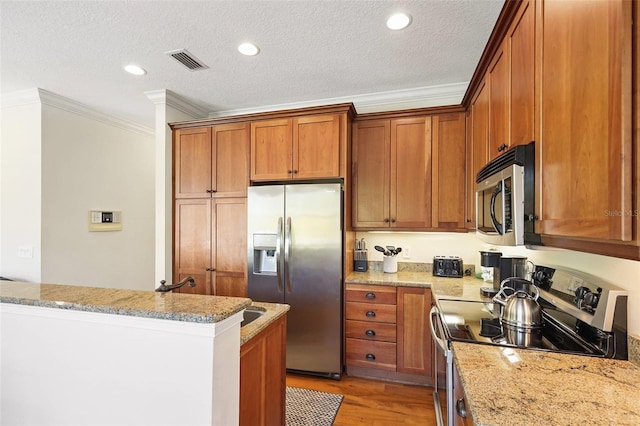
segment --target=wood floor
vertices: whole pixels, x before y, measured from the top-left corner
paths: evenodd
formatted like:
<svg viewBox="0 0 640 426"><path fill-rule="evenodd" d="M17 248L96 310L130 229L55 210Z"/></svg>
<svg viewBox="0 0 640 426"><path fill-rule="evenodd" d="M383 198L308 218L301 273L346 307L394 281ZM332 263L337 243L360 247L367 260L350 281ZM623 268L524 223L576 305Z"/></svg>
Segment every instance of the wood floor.
<svg viewBox="0 0 640 426"><path fill-rule="evenodd" d="M334 423L335 426L356 425L386 426L397 425L416 425L427 426L436 425L433 405L432 388L392 383L351 377L344 375L340 381L296 374L287 373L286 385L345 395Z"/></svg>

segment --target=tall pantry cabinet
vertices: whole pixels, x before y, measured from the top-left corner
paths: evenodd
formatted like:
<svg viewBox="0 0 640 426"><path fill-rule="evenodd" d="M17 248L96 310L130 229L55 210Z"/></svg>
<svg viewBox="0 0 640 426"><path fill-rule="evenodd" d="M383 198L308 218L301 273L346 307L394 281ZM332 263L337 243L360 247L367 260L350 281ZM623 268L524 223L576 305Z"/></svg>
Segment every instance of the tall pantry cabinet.
<svg viewBox="0 0 640 426"><path fill-rule="evenodd" d="M248 122L207 127L185 128L174 130L174 280L178 281L190 275L196 280L196 287L183 286L178 292L212 295L246 297L246 196L249 183L249 152L250 128Z"/></svg>

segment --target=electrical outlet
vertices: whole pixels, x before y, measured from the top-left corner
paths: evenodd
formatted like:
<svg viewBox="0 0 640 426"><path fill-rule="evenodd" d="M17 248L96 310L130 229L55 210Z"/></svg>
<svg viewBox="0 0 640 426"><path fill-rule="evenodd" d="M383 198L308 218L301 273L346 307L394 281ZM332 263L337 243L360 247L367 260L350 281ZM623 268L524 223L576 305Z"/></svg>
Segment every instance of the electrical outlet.
<svg viewBox="0 0 640 426"><path fill-rule="evenodd" d="M31 246L20 246L18 249L18 258L33 258L33 247Z"/></svg>
<svg viewBox="0 0 640 426"><path fill-rule="evenodd" d="M409 259L411 258L410 253L410 249L408 247L404 247L402 251L403 255L403 259Z"/></svg>

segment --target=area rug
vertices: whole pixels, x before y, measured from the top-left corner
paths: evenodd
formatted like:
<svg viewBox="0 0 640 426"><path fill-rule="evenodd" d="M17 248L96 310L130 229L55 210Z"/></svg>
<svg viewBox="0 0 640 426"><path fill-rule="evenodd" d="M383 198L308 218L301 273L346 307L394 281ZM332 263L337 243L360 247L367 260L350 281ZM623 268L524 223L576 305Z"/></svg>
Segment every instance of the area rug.
<svg viewBox="0 0 640 426"><path fill-rule="evenodd" d="M339 408L343 399L343 395L328 393L305 389L287 386L286 391L286 426L331 426L337 414Z"/></svg>

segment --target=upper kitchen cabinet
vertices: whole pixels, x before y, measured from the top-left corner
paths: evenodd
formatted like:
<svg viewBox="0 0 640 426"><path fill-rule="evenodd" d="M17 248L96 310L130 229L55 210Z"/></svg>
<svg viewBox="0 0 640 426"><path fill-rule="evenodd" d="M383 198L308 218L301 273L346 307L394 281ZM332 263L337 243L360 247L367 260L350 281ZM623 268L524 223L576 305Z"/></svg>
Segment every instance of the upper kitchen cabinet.
<svg viewBox="0 0 640 426"><path fill-rule="evenodd" d="M535 13L533 0L525 0L521 4L503 40L497 49L488 68L485 80L488 92L489 112L489 133L488 148L489 160L495 158L512 146L522 144L527 144L533 140L534 106L534 45Z"/></svg>
<svg viewBox="0 0 640 426"><path fill-rule="evenodd" d="M465 144L466 122L464 113L454 113L433 116L432 130L432 156L433 160L432 175L432 222L434 227L441 230L452 229L465 229L465 164L466 148Z"/></svg>
<svg viewBox="0 0 640 426"><path fill-rule="evenodd" d="M246 189L248 185L249 149L249 125L245 123L203 127L178 129L174 133L174 184L175 198L179 199L183 198L240 197L246 196Z"/></svg>
<svg viewBox="0 0 640 426"><path fill-rule="evenodd" d="M365 121L354 122L352 160L353 190L353 227L358 228L397 228L412 229L431 228L431 116L403 118Z"/></svg>
<svg viewBox="0 0 640 426"><path fill-rule="evenodd" d="M268 180L335 178L340 177L341 135L340 114L315 115L254 122L251 125L251 180Z"/></svg>
<svg viewBox="0 0 640 426"><path fill-rule="evenodd" d="M489 109L487 84L483 80L478 91L469 109L468 121L466 163L466 193L467 197L465 226L470 229L474 229L476 225L475 220L476 215L475 200L475 182L477 174L480 170L488 161L489 119Z"/></svg>
<svg viewBox="0 0 640 426"><path fill-rule="evenodd" d="M632 82L632 24L631 20L632 2L621 0L583 2L540 1L537 10L538 52L540 59L537 78L539 84L537 96L540 100L540 115L536 124L536 192L537 232L552 237L575 237L612 242L624 242L632 240L632 223L634 212L632 204ZM560 241L544 237L542 243L580 249L570 240ZM620 247L620 255L638 253L637 247ZM615 255L618 251L614 249L610 252Z"/></svg>

